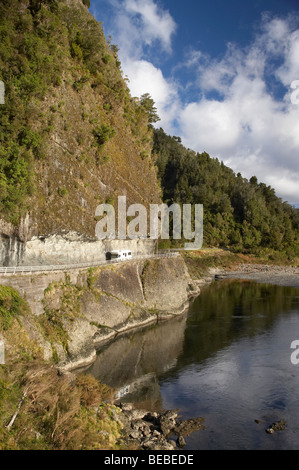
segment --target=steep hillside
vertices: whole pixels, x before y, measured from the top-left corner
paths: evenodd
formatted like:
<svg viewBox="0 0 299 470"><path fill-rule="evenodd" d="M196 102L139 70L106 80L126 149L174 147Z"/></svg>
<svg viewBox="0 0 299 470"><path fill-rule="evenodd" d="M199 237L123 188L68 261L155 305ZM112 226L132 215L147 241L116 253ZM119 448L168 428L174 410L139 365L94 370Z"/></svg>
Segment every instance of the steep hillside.
<svg viewBox="0 0 299 470"><path fill-rule="evenodd" d="M44 235L70 230L93 236L95 232L95 208L102 202L114 203L119 195L127 195L128 204L141 203L146 205L159 201L159 191L154 164L151 159L152 131L148 124L148 114L138 99L131 97L122 73L116 46L107 43L101 26L88 11L88 0L0 0L0 79L4 82L6 90L6 103L1 106L0 125L0 211L1 217L0 232L7 235L16 234L22 239L28 239L35 235Z"/></svg>
<svg viewBox="0 0 299 470"><path fill-rule="evenodd" d="M277 197L273 188L259 182L254 175L249 181L240 174L236 174L216 158L212 158L205 152L200 154L184 147L179 138L166 135L162 128L154 131L154 143L153 152L156 156L158 169L162 187L164 200L170 204L174 202L180 203L203 204L204 208L204 240L206 246L227 246L237 251L244 251L257 252L267 250L285 251L290 260L299 253L299 211Z"/></svg>

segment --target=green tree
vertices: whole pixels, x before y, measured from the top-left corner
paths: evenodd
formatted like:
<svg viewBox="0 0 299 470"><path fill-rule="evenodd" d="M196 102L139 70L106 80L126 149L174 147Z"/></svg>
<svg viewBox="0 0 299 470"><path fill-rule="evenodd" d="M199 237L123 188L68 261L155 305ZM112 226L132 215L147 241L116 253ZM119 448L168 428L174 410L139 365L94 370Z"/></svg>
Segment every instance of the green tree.
<svg viewBox="0 0 299 470"><path fill-rule="evenodd" d="M144 93L140 98L140 103L141 105L145 110L148 116L148 122L151 124L156 122L160 120L160 118L157 113L157 108L155 107L155 103L153 99L151 97L149 93Z"/></svg>
<svg viewBox="0 0 299 470"><path fill-rule="evenodd" d="M115 136L116 132L114 128L108 125L104 124L100 125L102 126L97 126L93 131L97 144L100 146L104 145L105 143Z"/></svg>

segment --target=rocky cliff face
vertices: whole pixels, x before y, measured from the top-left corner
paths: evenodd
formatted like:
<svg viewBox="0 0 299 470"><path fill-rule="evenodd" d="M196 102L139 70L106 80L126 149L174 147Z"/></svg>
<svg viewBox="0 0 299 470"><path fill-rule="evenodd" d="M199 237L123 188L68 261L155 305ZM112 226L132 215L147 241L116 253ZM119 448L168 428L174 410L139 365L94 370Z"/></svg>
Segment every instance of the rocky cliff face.
<svg viewBox="0 0 299 470"><path fill-rule="evenodd" d="M151 239L117 240L99 240L94 237L90 237L76 232L63 232L42 237L33 237L26 242L21 240L13 231L11 235L3 235L0 239L0 265L7 266L31 266L68 265L101 261L105 260L106 253L115 250L131 250L135 256L150 255L154 253L156 241Z"/></svg>
<svg viewBox="0 0 299 470"><path fill-rule="evenodd" d="M0 263L10 265L33 262L37 257L42 264L56 252L60 251L62 241L60 237L53 238L56 234L76 232L84 237L95 237L95 208L102 203L114 204L118 195L126 195L128 204L141 203L146 206L160 201L160 194L154 164L151 158L152 132L148 125L148 115L138 100L131 97L122 73L116 46L107 43L101 25L95 20L81 0L65 0L33 2L35 7L27 0L14 0L0 6L1 19L8 32L10 47L5 43L0 51L1 77L6 87L6 104L1 106L0 127L1 155L0 184ZM50 249L42 260L41 237L49 241ZM83 243L80 249L82 253L87 245Z"/></svg>
<svg viewBox="0 0 299 470"><path fill-rule="evenodd" d="M24 257L24 253L29 229L29 221L28 216L21 220L18 226L14 226L13 224L0 219L0 265L4 266L8 266L12 265L15 266L21 264Z"/></svg>
<svg viewBox="0 0 299 470"><path fill-rule="evenodd" d="M97 345L131 329L176 316L183 312L187 307L191 296L199 294L199 289L195 286L189 275L182 257L166 259L157 259L119 264L86 270L76 270L36 275L5 277L0 278L0 284L13 286L28 302L34 315L29 323L28 332L42 343L47 358L53 357L62 367L71 368L94 361Z"/></svg>

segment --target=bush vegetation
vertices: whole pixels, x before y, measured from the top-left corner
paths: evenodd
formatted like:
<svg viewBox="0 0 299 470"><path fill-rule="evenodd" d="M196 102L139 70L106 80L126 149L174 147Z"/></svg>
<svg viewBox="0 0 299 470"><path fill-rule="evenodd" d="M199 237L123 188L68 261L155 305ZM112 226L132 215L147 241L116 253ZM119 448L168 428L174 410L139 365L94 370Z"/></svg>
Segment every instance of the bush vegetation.
<svg viewBox="0 0 299 470"><path fill-rule="evenodd" d="M236 251L246 251L258 254L262 250L284 251L286 256L291 258L299 254L299 210L277 197L273 188L257 181L255 176L247 180L240 173L236 174L216 158L212 158L205 152L200 154L184 147L179 138L166 135L162 129L156 129L154 133L154 140L153 153L157 157L156 162L163 192L164 201L169 204L174 202L184 204L204 204L204 241L206 246L218 246L227 247Z"/></svg>
<svg viewBox="0 0 299 470"><path fill-rule="evenodd" d="M94 129L93 133L95 137L97 145L101 146L103 145L111 139L116 133L115 129L109 125L103 124L99 126L98 126Z"/></svg>
<svg viewBox="0 0 299 470"><path fill-rule="evenodd" d="M25 301L21 298L19 294L16 290L9 286L4 286L0 285L0 330L8 330L12 325L14 319L21 315L25 314L29 311L29 307Z"/></svg>
<svg viewBox="0 0 299 470"><path fill-rule="evenodd" d="M47 146L56 125L55 114L58 114L59 108L52 98L60 91L56 90L63 84L71 84L79 94L83 88L89 88L102 96L108 110L123 106L126 100L129 114L136 113L130 103L129 93L118 65L117 46L108 46L101 25L78 5L69 5L63 0L3 0L0 4L1 23L0 28L0 78L5 84L6 97L5 105L1 105L0 124L0 211L3 218L17 225L30 207L30 197L34 193L36 182L35 178L38 161L47 157ZM97 141L100 146L112 137L115 131L108 121L103 121L99 114L94 120L95 134ZM69 116L65 116L66 122L64 130L69 128L68 120ZM83 0L84 5L90 7L89 0ZM47 95L48 110L44 100Z"/></svg>
<svg viewBox="0 0 299 470"><path fill-rule="evenodd" d="M0 368L0 450L86 450L117 449L121 434L121 425L111 417L118 412L116 408L111 404L114 392L108 387L99 383L96 379L88 375L69 376L59 373L55 367L46 364L41 361L34 360L26 364L22 364L17 368L13 368L9 365ZM7 427L17 409L17 416L11 427Z"/></svg>
<svg viewBox="0 0 299 470"><path fill-rule="evenodd" d="M0 124L0 212L15 224L27 209L28 196L32 195L34 164L34 160L43 157L43 143L47 137L42 133L34 128L39 112L39 102L45 95L51 87L56 86L61 79L63 58L63 52L58 39L64 36L65 32L64 26L57 20L58 3L52 0L42 1L32 0L28 3L18 0L0 2L0 13L1 20L0 31L0 60L1 80L5 83L6 91L5 105L1 105ZM18 13L22 7L22 14Z"/></svg>
<svg viewBox="0 0 299 470"><path fill-rule="evenodd" d="M38 337L39 319L35 318L26 302L17 291L8 286L0 286L0 335L5 344L5 364L0 366L0 450L81 450L118 449L121 445L121 424L113 418L117 413L117 408L113 406L115 391L104 384L100 384L94 377L84 374L65 374L43 359L43 351L35 339L29 338L28 329L33 337ZM48 318L47 329L49 340L63 329L62 320L73 315L72 309L77 310L70 284L67 279L63 287L62 314L59 320L57 312L47 312ZM49 286L49 292L57 286Z"/></svg>

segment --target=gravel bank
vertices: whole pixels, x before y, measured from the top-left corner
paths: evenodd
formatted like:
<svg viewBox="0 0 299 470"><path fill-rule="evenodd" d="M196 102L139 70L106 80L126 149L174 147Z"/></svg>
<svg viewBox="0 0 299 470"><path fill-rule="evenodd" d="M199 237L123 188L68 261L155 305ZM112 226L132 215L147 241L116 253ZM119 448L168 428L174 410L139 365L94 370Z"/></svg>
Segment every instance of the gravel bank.
<svg viewBox="0 0 299 470"><path fill-rule="evenodd" d="M241 279L252 280L261 283L266 283L283 286L295 287L299 287L299 267L290 267L282 266L264 265L245 264L240 266L232 271L221 272L215 275L216 280L225 279Z"/></svg>

